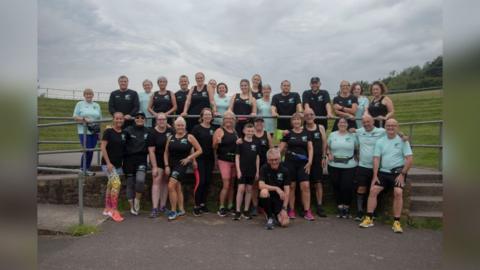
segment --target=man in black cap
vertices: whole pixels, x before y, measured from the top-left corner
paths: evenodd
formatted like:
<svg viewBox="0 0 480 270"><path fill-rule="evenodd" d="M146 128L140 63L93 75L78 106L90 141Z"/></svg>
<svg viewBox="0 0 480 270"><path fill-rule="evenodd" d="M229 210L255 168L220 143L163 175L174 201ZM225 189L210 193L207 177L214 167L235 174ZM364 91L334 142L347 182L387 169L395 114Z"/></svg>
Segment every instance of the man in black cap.
<svg viewBox="0 0 480 270"><path fill-rule="evenodd" d="M139 102L139 98L137 92L128 88L128 76L123 75L118 78L119 89L111 92L108 104L109 111L112 116L117 112L123 112L125 120L124 124L124 128L134 124L133 116L138 112L140 107Z"/></svg>
<svg viewBox="0 0 480 270"><path fill-rule="evenodd" d="M319 77L312 77L310 81L310 85L311 89L309 90L305 90L302 96L303 106L304 104L304 109L310 108L314 111L316 116L333 117L331 103L329 94L327 90L320 89L321 83ZM323 125L326 130L328 126L328 119L315 119L315 123Z"/></svg>

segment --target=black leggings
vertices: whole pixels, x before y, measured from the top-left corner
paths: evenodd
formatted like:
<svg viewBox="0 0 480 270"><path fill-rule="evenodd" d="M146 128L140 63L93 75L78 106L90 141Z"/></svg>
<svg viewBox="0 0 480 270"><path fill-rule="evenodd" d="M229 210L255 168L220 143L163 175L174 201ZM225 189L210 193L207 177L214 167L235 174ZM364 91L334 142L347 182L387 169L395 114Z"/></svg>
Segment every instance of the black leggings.
<svg viewBox="0 0 480 270"><path fill-rule="evenodd" d="M345 205L349 206L351 204L354 191L354 177L356 168L340 168L328 166L328 171L333 187L337 205Z"/></svg>
<svg viewBox="0 0 480 270"><path fill-rule="evenodd" d="M278 195L278 193L274 192L270 192L270 196L267 198L259 198L259 204L264 210L267 215L268 218L272 218L279 214L282 209L283 203L283 202Z"/></svg>
<svg viewBox="0 0 480 270"><path fill-rule="evenodd" d="M202 204L206 204L208 189L210 185L212 177L212 173L214 168L214 159L199 159L197 160L199 175L199 181L195 183L194 193L195 205L199 206Z"/></svg>

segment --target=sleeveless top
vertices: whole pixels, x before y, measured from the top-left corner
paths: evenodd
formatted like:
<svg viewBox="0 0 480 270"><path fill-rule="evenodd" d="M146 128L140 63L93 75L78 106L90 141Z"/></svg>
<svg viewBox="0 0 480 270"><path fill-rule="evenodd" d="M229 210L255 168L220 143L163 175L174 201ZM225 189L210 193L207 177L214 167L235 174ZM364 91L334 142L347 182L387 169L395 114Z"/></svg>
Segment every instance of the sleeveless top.
<svg viewBox="0 0 480 270"><path fill-rule="evenodd" d="M171 163L179 162L180 160L185 158L189 156L191 152L192 146L192 145L188 140L188 134L187 134L177 139L176 135L172 135L169 142L168 149L169 159ZM170 164L170 166L174 166L174 164Z"/></svg>
<svg viewBox="0 0 480 270"><path fill-rule="evenodd" d="M196 115L200 114L201 110L206 107L210 109L210 102L206 84L200 91L197 90L197 86L194 86L193 91L191 97L191 101L188 113L191 114Z"/></svg>
<svg viewBox="0 0 480 270"><path fill-rule="evenodd" d="M235 130L231 133L227 131L222 127L224 134L218 146L217 153L218 159L221 160L231 162L235 162L236 145L236 141L238 137Z"/></svg>
<svg viewBox="0 0 480 270"><path fill-rule="evenodd" d="M152 99L152 110L158 113L161 112L166 112L172 108L173 106L171 96L171 91L167 90L165 94L160 94L160 91L158 91L154 92Z"/></svg>
<svg viewBox="0 0 480 270"><path fill-rule="evenodd" d="M241 94L236 94L235 97L233 104L233 112L237 115L249 115L251 112L252 114L252 105L249 98L245 99L243 99L241 98Z"/></svg>
<svg viewBox="0 0 480 270"><path fill-rule="evenodd" d="M269 145L268 140L267 133L268 132L264 131L262 136L261 137L257 137L255 134L253 137L253 142L257 145L258 151L260 158L260 166L266 163L267 160L266 155L266 154L269 149Z"/></svg>
<svg viewBox="0 0 480 270"><path fill-rule="evenodd" d="M321 159L322 157L323 146L322 135L318 124L315 124L316 128L313 130L308 130L305 126L305 128L309 134L312 140L313 146L313 158L316 159Z"/></svg>
<svg viewBox="0 0 480 270"><path fill-rule="evenodd" d="M369 114L373 117L382 116L386 116L388 112L387 106L381 103L383 102L384 96L383 96L378 100L376 102L373 98L368 108L368 110Z"/></svg>

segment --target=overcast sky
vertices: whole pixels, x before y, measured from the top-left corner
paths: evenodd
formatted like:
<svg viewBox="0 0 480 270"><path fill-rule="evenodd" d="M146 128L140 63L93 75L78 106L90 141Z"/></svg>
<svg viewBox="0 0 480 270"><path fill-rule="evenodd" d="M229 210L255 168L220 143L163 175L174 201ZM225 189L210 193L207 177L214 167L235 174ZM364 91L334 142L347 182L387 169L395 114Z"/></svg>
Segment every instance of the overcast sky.
<svg viewBox="0 0 480 270"><path fill-rule="evenodd" d="M394 0L288 1L268 0L260 1L235 0L171 1L140 0L130 1L108 0L45 0L39 1L38 58L39 84L44 87L79 89L90 87L97 91L111 91L118 88L117 77L125 73L130 79L130 89L142 90L141 82L147 78L155 81L161 74L169 79L168 89L178 90L178 77L182 74L188 75L192 85L195 71L203 71L207 77L226 82L231 90L238 91L239 80L258 73L278 92L281 80L286 79L292 81L292 91L302 91L307 88L310 76L320 76L323 87L333 93L337 91L340 80L374 80L388 75L390 71L424 63L442 54L442 1L437 0L407 1Z"/></svg>

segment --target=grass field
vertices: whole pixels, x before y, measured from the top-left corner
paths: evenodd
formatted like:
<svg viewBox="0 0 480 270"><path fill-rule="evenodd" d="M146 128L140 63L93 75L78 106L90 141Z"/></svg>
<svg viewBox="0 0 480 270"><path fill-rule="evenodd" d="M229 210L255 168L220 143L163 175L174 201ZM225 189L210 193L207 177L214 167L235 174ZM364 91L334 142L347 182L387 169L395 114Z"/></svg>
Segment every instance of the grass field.
<svg viewBox="0 0 480 270"><path fill-rule="evenodd" d="M442 113L443 91L435 90L437 91L430 91L414 93L396 94L391 96L395 106L395 117L401 123L417 121L439 120L443 119ZM44 116L71 117L77 101L42 98L38 98L38 116ZM41 128L39 131L40 140L65 140L78 141L78 137L75 125L68 126ZM439 129L439 125L423 125L421 126L415 126L411 138L412 144L440 144ZM439 151L435 149L414 148L414 162L416 167L426 167L433 168L438 167L439 157ZM41 145L40 150L71 149L79 149L81 145ZM106 102L98 102L101 106L104 117L111 117L108 113ZM403 126L402 131L409 135L409 127ZM39 123L46 123L49 121L39 121Z"/></svg>

